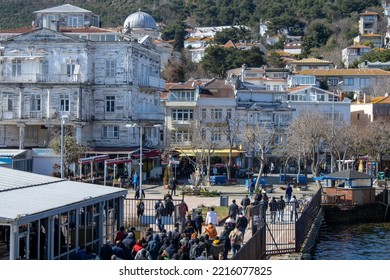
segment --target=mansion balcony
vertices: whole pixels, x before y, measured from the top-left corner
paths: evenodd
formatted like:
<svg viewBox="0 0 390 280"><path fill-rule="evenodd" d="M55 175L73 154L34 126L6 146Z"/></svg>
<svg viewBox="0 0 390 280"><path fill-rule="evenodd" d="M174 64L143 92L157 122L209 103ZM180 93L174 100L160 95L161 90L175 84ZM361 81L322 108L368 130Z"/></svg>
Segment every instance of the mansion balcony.
<svg viewBox="0 0 390 280"><path fill-rule="evenodd" d="M142 112L144 113L139 113L135 115L133 115L132 119L133 121L137 121L154 122L158 123L163 121L165 116L166 115L162 112Z"/></svg>
<svg viewBox="0 0 390 280"><path fill-rule="evenodd" d="M165 90L165 80L159 78L157 77L150 76L146 77L141 77L138 82L138 85L141 89L146 90L161 90L161 91Z"/></svg>
<svg viewBox="0 0 390 280"><path fill-rule="evenodd" d="M70 74L72 75L64 74L41 74L31 73L31 74L9 75L4 75L0 76L0 82L3 83L80 83L81 81L81 75L79 74Z"/></svg>
<svg viewBox="0 0 390 280"><path fill-rule="evenodd" d="M171 123L171 125L174 126L179 127L192 125L194 122L195 121L191 119L183 120L173 120L172 118Z"/></svg>

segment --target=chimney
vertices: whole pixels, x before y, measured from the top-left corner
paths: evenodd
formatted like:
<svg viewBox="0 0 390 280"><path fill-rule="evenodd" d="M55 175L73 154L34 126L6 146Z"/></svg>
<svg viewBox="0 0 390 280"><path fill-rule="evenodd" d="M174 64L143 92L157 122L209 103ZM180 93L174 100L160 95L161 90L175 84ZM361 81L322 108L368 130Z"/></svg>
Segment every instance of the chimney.
<svg viewBox="0 0 390 280"><path fill-rule="evenodd" d="M246 76L246 65L244 64L242 65L241 76L241 81L244 82L245 82Z"/></svg>

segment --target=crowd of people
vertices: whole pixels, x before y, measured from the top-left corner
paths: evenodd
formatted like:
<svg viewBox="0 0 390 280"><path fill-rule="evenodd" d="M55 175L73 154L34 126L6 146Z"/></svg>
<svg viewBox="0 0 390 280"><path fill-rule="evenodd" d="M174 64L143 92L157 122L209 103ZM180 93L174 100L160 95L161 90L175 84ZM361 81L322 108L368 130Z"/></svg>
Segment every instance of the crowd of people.
<svg viewBox="0 0 390 280"><path fill-rule="evenodd" d="M224 226L222 232L218 233L217 228L220 224L214 208L210 207L204 218L201 211L197 212L194 217L187 215L184 225L180 231L180 223L176 223L172 231L168 231L163 228L159 228L159 232L155 232L151 227L146 229L136 238L135 228L130 228L126 230L122 226L117 233L113 245L108 240L100 250L100 259L105 260L205 260L209 259L216 260L227 260L230 251L233 257L241 247L244 241L245 231L248 225L248 221L242 210L234 201L235 206L229 207L229 217L223 222Z"/></svg>

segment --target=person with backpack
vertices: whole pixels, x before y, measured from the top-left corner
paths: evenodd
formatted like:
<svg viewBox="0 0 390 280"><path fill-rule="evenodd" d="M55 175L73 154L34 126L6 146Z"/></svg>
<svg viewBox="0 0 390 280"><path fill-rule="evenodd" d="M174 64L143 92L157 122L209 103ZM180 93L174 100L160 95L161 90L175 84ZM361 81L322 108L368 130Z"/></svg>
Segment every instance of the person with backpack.
<svg viewBox="0 0 390 280"><path fill-rule="evenodd" d="M230 232L229 237L232 249L232 256L234 257L236 254L240 249L242 244L243 238L242 232L240 231L238 227L237 227L232 231Z"/></svg>
<svg viewBox="0 0 390 280"><path fill-rule="evenodd" d="M144 214L145 206L144 202L142 200L138 200L140 201L137 201L137 217L139 218Z"/></svg>

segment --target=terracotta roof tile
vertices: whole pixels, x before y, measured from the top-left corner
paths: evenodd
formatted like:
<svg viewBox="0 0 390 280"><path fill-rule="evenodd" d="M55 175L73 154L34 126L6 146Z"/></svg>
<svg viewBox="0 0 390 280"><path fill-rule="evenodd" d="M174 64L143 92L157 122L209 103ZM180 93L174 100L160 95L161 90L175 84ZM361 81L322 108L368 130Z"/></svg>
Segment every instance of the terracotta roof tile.
<svg viewBox="0 0 390 280"><path fill-rule="evenodd" d="M289 64L332 64L332 62L325 60L323 60L315 58L305 58L307 59L298 60L294 60L289 62Z"/></svg>
<svg viewBox="0 0 390 280"><path fill-rule="evenodd" d="M209 82L210 83L205 84L200 93L200 98L234 98L234 90L232 85L228 84L226 84L224 79L215 79Z"/></svg>
<svg viewBox="0 0 390 280"><path fill-rule="evenodd" d="M197 87L195 86L201 86L205 84L205 83L209 81L210 80L189 80L184 83L176 83L172 85L169 89L170 90L185 90L183 89L193 90Z"/></svg>
<svg viewBox="0 0 390 280"><path fill-rule="evenodd" d="M18 28L10 29L0 30L0 33L16 33L21 34L33 31L34 30L39 28L33 27L22 27Z"/></svg>
<svg viewBox="0 0 390 280"><path fill-rule="evenodd" d="M374 76L378 75L383 76L390 76L390 72L381 69L373 68L362 68L360 69L310 69L302 70L301 69L300 74L305 75L326 76L355 76L357 75Z"/></svg>
<svg viewBox="0 0 390 280"><path fill-rule="evenodd" d="M230 48L228 47L235 48L236 48L235 44L230 40L223 46L226 48Z"/></svg>
<svg viewBox="0 0 390 280"><path fill-rule="evenodd" d="M350 49L369 49L372 47L356 44L358 45L354 45L347 47Z"/></svg>
<svg viewBox="0 0 390 280"><path fill-rule="evenodd" d="M367 11L359 14L360 16L369 15L380 15L378 13L370 11Z"/></svg>

